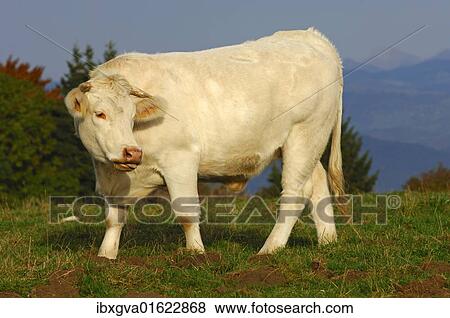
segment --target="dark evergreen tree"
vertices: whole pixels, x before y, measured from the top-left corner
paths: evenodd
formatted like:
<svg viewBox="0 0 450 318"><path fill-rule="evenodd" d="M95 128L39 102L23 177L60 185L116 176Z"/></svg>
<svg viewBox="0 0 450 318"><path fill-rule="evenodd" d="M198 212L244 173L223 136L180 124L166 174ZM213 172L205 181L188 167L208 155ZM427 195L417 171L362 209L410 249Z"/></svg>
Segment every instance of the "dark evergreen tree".
<svg viewBox="0 0 450 318"><path fill-rule="evenodd" d="M117 56L118 53L116 49L115 48L115 44L113 41L109 41L106 45L106 48L103 54L103 62L106 62L112 59Z"/></svg>
<svg viewBox="0 0 450 318"><path fill-rule="evenodd" d="M64 96L73 88L77 86L81 83L88 80L90 71L98 65L94 60L94 52L93 48L89 45L87 45L84 52L82 52L77 45L74 45L72 53L72 60L67 61L68 71L61 80L61 89ZM98 63L100 64L107 61L115 57L117 53L114 42L110 41L105 45L105 50L103 54L103 60Z"/></svg>
<svg viewBox="0 0 450 318"><path fill-rule="evenodd" d="M94 51L92 47L88 44L85 49L84 55L84 59L83 64L84 62L84 67L86 70L87 74L89 74L89 71L95 68L97 64L94 61Z"/></svg>
<svg viewBox="0 0 450 318"><path fill-rule="evenodd" d="M89 72L95 65L93 62L93 51L91 47L87 46L85 51L86 52L82 53L77 45L74 45L72 53L72 61L67 61L68 71L61 80L61 90L63 95L65 95L72 89L77 86L81 83L89 79Z"/></svg>

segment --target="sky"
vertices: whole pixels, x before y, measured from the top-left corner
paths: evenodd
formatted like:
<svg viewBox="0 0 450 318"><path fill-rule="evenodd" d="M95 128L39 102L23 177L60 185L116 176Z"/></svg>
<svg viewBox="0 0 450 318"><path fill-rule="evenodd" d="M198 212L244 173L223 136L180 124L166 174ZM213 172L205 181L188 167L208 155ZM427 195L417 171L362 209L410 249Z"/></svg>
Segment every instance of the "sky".
<svg viewBox="0 0 450 318"><path fill-rule="evenodd" d="M136 51L143 52L191 51L238 43L264 36L283 29L303 29L313 25L333 41L343 57L359 60L365 60L422 26L427 27L399 45L398 49L425 59L450 47L450 1L383 0L371 1L356 0L342 1L295 1L237 0L209 1L202 0L134 1L113 1L97 0L56 1L44 0L36 1L4 0L0 7L0 61L4 61L10 54L34 65L45 65L45 76L57 81L66 71L66 60L71 59L68 52L28 29L25 25L29 25L59 45L70 51L75 43L83 47L87 44L93 45L99 59L108 40L115 41L119 53Z"/></svg>

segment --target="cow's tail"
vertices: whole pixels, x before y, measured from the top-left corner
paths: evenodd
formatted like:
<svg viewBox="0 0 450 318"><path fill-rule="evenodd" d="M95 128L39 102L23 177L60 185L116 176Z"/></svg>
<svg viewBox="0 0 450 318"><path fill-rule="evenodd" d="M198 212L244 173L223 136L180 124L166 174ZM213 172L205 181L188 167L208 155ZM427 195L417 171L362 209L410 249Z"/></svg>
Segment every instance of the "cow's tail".
<svg viewBox="0 0 450 318"><path fill-rule="evenodd" d="M342 113L343 112L342 101L342 86L341 84L338 102L337 118L332 132L331 145L328 167L328 178L331 190L334 195L340 196L345 194L344 179L342 165L341 140Z"/></svg>

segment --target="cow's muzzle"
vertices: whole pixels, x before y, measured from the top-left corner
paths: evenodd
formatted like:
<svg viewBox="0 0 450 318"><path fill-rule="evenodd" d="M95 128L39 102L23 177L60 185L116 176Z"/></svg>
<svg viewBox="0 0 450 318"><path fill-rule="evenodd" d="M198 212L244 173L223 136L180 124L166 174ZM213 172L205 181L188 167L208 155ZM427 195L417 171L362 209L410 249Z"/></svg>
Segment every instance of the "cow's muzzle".
<svg viewBox="0 0 450 318"><path fill-rule="evenodd" d="M141 148L132 146L134 147L124 147L122 151L122 158L118 160L113 160L115 170L116 169L122 171L131 171L135 169L141 163L142 159L142 152Z"/></svg>

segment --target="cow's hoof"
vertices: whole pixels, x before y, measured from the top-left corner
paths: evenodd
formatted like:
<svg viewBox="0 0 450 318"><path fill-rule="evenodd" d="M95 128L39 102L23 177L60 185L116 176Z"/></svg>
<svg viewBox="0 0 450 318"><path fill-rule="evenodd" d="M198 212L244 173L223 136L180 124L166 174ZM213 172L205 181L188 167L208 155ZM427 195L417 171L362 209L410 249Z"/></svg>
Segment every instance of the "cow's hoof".
<svg viewBox="0 0 450 318"><path fill-rule="evenodd" d="M187 246L186 249L187 251L199 254L204 254L205 252L205 250L203 246L202 247L198 246Z"/></svg>
<svg viewBox="0 0 450 318"><path fill-rule="evenodd" d="M283 246L263 246L257 254L258 255L269 255L273 254L283 248Z"/></svg>
<svg viewBox="0 0 450 318"><path fill-rule="evenodd" d="M257 255L265 255L272 254L285 247L286 243L274 235L271 234L266 240L263 246L260 250Z"/></svg>
<svg viewBox="0 0 450 318"><path fill-rule="evenodd" d="M202 254L206 251L205 250L199 231L198 233L195 233L197 237L187 236L186 241L186 249L189 251L196 253ZM198 227L197 230L198 232Z"/></svg>
<svg viewBox="0 0 450 318"><path fill-rule="evenodd" d="M115 260L117 257L118 253L116 252L108 252L110 253L103 251L98 251L100 252L96 255L99 257L106 258L111 260Z"/></svg>

